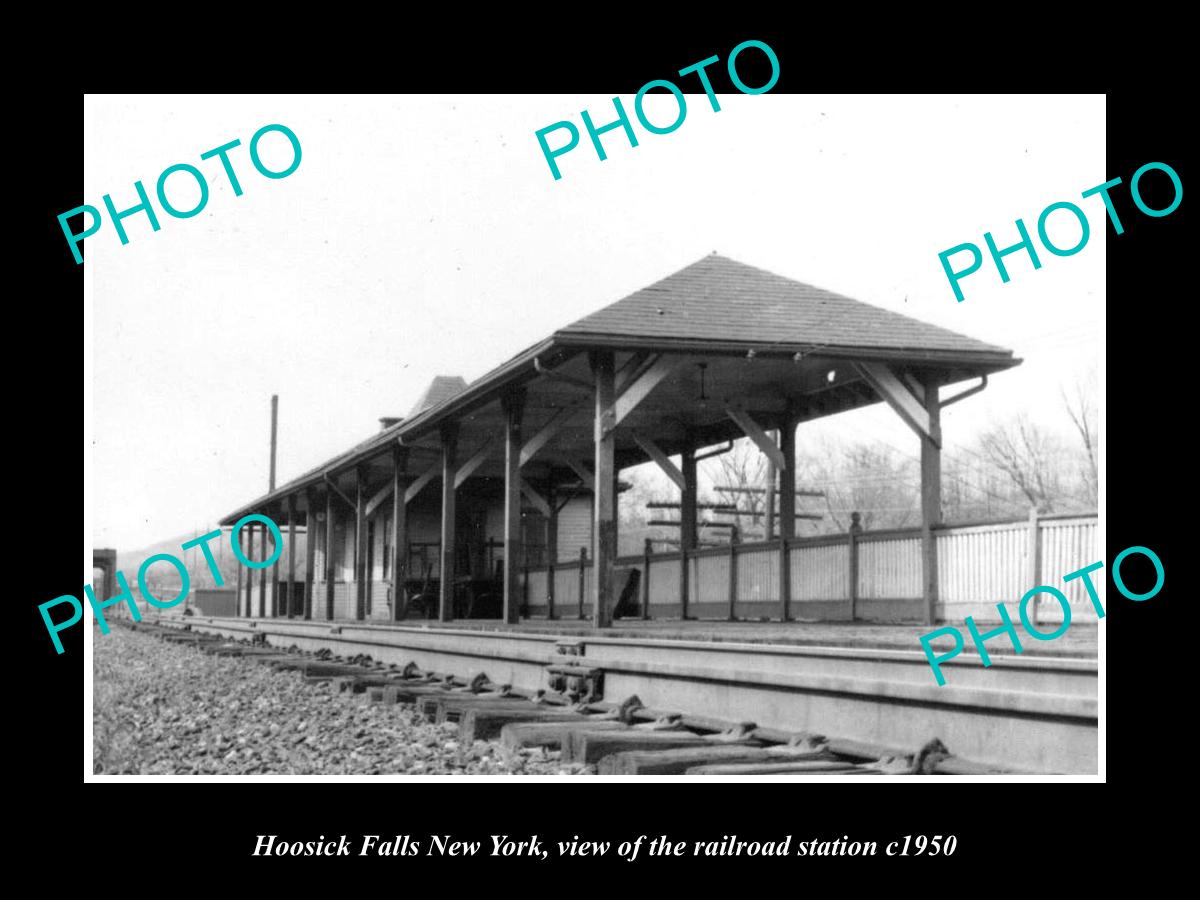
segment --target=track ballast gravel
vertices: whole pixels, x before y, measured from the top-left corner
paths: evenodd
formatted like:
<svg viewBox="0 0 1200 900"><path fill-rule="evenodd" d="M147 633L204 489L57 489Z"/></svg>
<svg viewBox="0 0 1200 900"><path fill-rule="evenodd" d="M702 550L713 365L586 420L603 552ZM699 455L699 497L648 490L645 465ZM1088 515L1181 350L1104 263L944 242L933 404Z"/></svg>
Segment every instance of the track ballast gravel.
<svg viewBox="0 0 1200 900"><path fill-rule="evenodd" d="M431 724L410 706L371 704L365 694L334 693L329 683L305 684L299 672L278 672L247 659L210 656L193 647L167 643L147 634L116 627L106 637L94 632L93 729L93 766L95 774L250 774L567 775L584 773L584 767L559 763L559 754L538 749L511 751L496 743L480 741L460 746L456 724Z"/></svg>

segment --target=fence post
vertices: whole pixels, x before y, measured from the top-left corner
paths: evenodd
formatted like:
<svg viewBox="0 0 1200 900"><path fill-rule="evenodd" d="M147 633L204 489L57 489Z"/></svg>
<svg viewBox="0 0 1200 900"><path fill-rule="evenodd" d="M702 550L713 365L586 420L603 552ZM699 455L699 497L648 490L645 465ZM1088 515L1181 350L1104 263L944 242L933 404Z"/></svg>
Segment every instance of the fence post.
<svg viewBox="0 0 1200 900"><path fill-rule="evenodd" d="M555 611L555 593L554 586L555 570L554 559L548 555L547 560L547 570L546 574L547 582L547 592L546 596L547 604L547 614L548 620L553 620L556 618Z"/></svg>
<svg viewBox="0 0 1200 900"><path fill-rule="evenodd" d="M649 620L650 584L650 572L652 549L652 542L650 538L644 538L644 567L642 585L642 605L641 614L643 620Z"/></svg>
<svg viewBox="0 0 1200 900"><path fill-rule="evenodd" d="M736 549L738 541L736 531L732 531L729 549L729 559L728 563L729 575L728 587L729 597L729 608L728 617L729 621L736 621L737 570L737 562Z"/></svg>
<svg viewBox="0 0 1200 900"><path fill-rule="evenodd" d="M581 547L578 574L578 617L581 621L585 618L584 611L585 579L585 567L587 559L587 551L586 547Z"/></svg>
<svg viewBox="0 0 1200 900"><path fill-rule="evenodd" d="M851 524L848 531L848 584L850 621L855 621L857 616L858 586L858 543L857 536L863 531L860 522L861 517L859 512L851 512Z"/></svg>
<svg viewBox="0 0 1200 900"><path fill-rule="evenodd" d="M1037 506L1033 506L1030 510L1028 522L1026 583L1030 589L1040 584L1040 531ZM1031 623L1036 626L1039 621L1038 613L1039 599L1036 595L1032 602Z"/></svg>

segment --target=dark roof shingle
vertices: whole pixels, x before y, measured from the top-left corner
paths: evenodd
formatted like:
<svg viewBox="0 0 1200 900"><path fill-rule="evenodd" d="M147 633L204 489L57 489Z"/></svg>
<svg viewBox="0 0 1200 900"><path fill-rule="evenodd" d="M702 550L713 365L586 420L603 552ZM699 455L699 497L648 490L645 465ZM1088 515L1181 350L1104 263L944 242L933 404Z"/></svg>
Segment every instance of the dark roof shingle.
<svg viewBox="0 0 1200 900"><path fill-rule="evenodd" d="M562 329L559 334L581 336L603 335L688 340L739 341L770 344L803 344L832 347L963 352L1010 353L1006 349L859 301L713 254Z"/></svg>

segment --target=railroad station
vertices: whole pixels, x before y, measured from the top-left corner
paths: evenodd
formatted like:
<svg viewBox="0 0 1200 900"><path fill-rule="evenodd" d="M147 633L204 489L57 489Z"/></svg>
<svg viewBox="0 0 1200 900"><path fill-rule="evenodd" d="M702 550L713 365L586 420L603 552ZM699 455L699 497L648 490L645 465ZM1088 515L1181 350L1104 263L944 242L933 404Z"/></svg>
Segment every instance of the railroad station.
<svg viewBox="0 0 1200 900"><path fill-rule="evenodd" d="M943 523L941 409L972 396L1019 362L1012 351L713 254L547 336L469 384L454 376L437 377L408 416L386 416L374 436L233 511L220 522L228 528L252 512L270 517L283 528L285 552L272 569L238 576L235 615L210 618L208 624L231 635L254 630L302 647L319 645L334 633L346 648L434 667L485 669L492 680L533 685L546 676L548 658L603 675L606 696L656 694L673 703L733 714L752 707L759 723L826 724L864 739L922 743L932 728L973 758L1007 760L1042 772L1096 761L1095 659L1003 657L990 670L963 659L942 689L933 685L920 650L874 649L859 639L789 642L792 622L907 623L995 619L995 603L1020 597L1040 571L1068 571L1094 561L1096 517L1032 517L1028 522ZM911 529L804 537L796 536L796 448L808 421L883 402L915 433L920 445L920 525ZM770 539L702 547L698 539L697 461L743 437L751 440L778 472L778 534ZM679 547L666 552L618 553L618 500L623 469L655 463L678 489ZM242 550L253 560L270 555L265 529L252 524L241 529ZM1078 584L1063 587L1073 604L1087 602ZM1011 714L1013 689L1025 692L1021 710Z"/></svg>

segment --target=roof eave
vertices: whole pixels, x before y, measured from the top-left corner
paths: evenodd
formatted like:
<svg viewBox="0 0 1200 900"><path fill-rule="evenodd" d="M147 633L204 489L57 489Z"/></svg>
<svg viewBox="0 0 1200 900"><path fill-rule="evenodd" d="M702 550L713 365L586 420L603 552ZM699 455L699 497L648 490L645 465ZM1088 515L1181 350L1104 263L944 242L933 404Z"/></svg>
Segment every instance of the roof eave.
<svg viewBox="0 0 1200 900"><path fill-rule="evenodd" d="M328 461L316 469L245 505L219 521L222 526L235 524L241 517L259 511L290 494L323 483L325 478L339 474L386 450L395 439L404 444L417 440L448 417L490 402L496 389L516 380L528 371L528 377L535 375L532 365L534 359L554 349L555 343L553 337L543 341L484 376L453 397L411 418L390 427L358 452L340 455Z"/></svg>
<svg viewBox="0 0 1200 900"><path fill-rule="evenodd" d="M897 359L919 363L935 362L956 365L981 365L1004 368L1019 364L1021 360L1013 357L1012 351L1001 348L973 351L924 349L920 348L852 347L806 342L766 342L680 338L667 338L659 336L640 336L562 331L555 334L554 339L562 346L688 352L702 352L736 354L754 350L758 356L789 356L799 352L859 359Z"/></svg>

